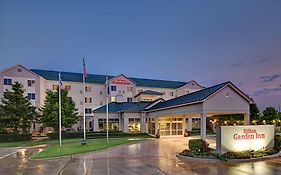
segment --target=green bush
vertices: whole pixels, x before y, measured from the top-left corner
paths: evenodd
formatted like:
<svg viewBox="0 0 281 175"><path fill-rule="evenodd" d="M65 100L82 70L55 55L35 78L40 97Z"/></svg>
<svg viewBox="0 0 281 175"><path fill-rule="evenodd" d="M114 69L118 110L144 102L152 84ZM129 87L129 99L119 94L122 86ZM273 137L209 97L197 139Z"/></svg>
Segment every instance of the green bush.
<svg viewBox="0 0 281 175"><path fill-rule="evenodd" d="M275 146L274 146L276 150L281 151L281 136L280 135L276 135L275 138Z"/></svg>
<svg viewBox="0 0 281 175"><path fill-rule="evenodd" d="M149 135L146 133L132 133L114 132L109 132L109 137L132 137L143 136L145 137ZM83 132L62 132L62 138L83 138L84 135ZM86 138L92 139L101 138L105 138L106 136L106 132L87 132L86 134ZM51 139L58 139L59 135L58 133L49 133L47 136Z"/></svg>
<svg viewBox="0 0 281 175"><path fill-rule="evenodd" d="M32 136L31 138L31 134L18 134L12 133L10 134L0 134L0 142L5 142L20 141L24 141L31 140Z"/></svg>
<svg viewBox="0 0 281 175"><path fill-rule="evenodd" d="M252 158L252 155L251 151L244 151L240 152L229 152L222 154L224 155L221 155L227 159L247 159Z"/></svg>
<svg viewBox="0 0 281 175"><path fill-rule="evenodd" d="M209 145L205 140L199 139L193 139L189 140L188 146L190 151L197 153L201 153L210 151Z"/></svg>

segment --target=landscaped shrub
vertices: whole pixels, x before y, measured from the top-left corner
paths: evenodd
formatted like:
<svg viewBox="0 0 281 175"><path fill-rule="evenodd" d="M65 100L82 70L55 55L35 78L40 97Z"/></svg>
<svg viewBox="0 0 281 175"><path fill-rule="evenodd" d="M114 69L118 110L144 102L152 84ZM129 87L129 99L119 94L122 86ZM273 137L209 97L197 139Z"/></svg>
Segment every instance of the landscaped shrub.
<svg viewBox="0 0 281 175"><path fill-rule="evenodd" d="M114 138L121 137L134 137L141 136L148 137L148 134L146 133L128 133L120 132L116 131L118 132L109 132L109 137L116 137ZM62 138L83 138L83 132L62 132ZM87 132L86 134L86 138L92 139L99 138L105 138L106 136L106 132ZM51 139L57 139L59 136L59 134L57 133L49 133L47 136Z"/></svg>
<svg viewBox="0 0 281 175"><path fill-rule="evenodd" d="M280 135L276 135L275 138L275 145L274 146L276 150L281 151L281 136Z"/></svg>
<svg viewBox="0 0 281 175"><path fill-rule="evenodd" d="M240 152L228 152L223 154L222 156L226 158L227 159L247 159L252 158L252 156L251 151L244 151Z"/></svg>
<svg viewBox="0 0 281 175"><path fill-rule="evenodd" d="M189 140L188 146L190 151L197 153L201 153L210 151L209 145L205 140L199 139L193 139Z"/></svg>
<svg viewBox="0 0 281 175"><path fill-rule="evenodd" d="M0 142L5 142L20 141L24 141L31 140L31 134L18 134L12 133L10 134L0 134Z"/></svg>

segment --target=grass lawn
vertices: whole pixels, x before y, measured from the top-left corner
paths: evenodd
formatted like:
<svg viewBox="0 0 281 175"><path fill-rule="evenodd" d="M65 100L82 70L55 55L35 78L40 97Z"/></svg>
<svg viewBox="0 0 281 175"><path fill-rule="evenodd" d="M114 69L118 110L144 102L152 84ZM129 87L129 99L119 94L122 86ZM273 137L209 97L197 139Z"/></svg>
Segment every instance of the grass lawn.
<svg viewBox="0 0 281 175"><path fill-rule="evenodd" d="M80 140L75 142L64 144L61 146L57 145L59 144L54 144L48 148L37 154L32 157L32 159L48 158L53 157L63 156L89 152L101 150L124 144L136 142L146 139L144 137L140 137L134 138L130 137L130 138L110 139L109 144L108 142L107 144L105 139L89 140L87 140L87 145L82 145L80 144Z"/></svg>

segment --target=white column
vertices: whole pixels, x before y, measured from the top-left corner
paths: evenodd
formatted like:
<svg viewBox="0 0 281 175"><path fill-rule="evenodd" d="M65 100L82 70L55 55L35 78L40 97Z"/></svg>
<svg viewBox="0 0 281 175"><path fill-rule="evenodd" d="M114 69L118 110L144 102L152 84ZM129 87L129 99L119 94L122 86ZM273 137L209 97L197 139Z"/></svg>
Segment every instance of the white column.
<svg viewBox="0 0 281 175"><path fill-rule="evenodd" d="M155 119L155 136L157 133L159 128L157 127L159 127L158 124L158 117L153 118Z"/></svg>
<svg viewBox="0 0 281 175"><path fill-rule="evenodd" d="M93 130L95 131L99 131L98 118L96 117L94 117L93 122L94 123L93 126L94 127Z"/></svg>
<svg viewBox="0 0 281 175"><path fill-rule="evenodd" d="M129 122L128 117L124 116L123 117L123 132L129 132L128 128Z"/></svg>
<svg viewBox="0 0 281 175"><path fill-rule="evenodd" d="M244 125L250 125L250 117L249 113L245 113L247 114L244 114Z"/></svg>
<svg viewBox="0 0 281 175"><path fill-rule="evenodd" d="M144 133L146 130L146 125L145 118L145 114L141 114L140 123L140 132Z"/></svg>
<svg viewBox="0 0 281 175"><path fill-rule="evenodd" d="M206 116L203 115L205 114L201 114L200 119L200 133L201 139L206 140Z"/></svg>
<svg viewBox="0 0 281 175"><path fill-rule="evenodd" d="M192 131L192 117L188 117L188 131Z"/></svg>

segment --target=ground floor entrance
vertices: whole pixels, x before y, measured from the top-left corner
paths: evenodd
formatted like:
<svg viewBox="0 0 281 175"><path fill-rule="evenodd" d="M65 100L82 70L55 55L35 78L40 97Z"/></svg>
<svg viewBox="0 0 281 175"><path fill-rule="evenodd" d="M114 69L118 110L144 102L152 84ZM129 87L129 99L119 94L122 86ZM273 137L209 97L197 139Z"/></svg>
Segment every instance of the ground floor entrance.
<svg viewBox="0 0 281 175"><path fill-rule="evenodd" d="M161 136L178 136L183 135L183 118L170 118L162 117L164 118L159 118L158 122L159 128L159 132Z"/></svg>

